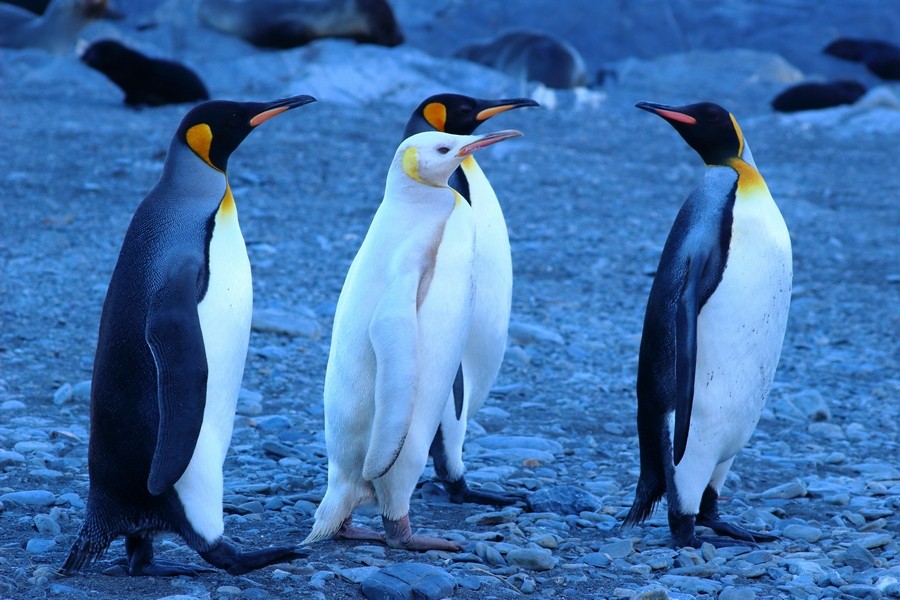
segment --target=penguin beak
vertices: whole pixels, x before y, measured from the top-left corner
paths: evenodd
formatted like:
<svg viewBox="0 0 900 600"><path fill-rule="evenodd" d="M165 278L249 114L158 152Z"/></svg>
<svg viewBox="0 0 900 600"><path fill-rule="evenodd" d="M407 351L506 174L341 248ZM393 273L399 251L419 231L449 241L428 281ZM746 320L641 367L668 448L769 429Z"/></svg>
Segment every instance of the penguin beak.
<svg viewBox="0 0 900 600"><path fill-rule="evenodd" d="M273 101L262 105L262 111L258 113L250 119L249 123L251 127L255 127L272 118L282 113L297 107L316 101L314 97L307 95L299 95Z"/></svg>
<svg viewBox="0 0 900 600"><path fill-rule="evenodd" d="M483 148L508 139L523 136L522 132L515 130L503 130L497 132L491 133L481 136L474 141L462 147L457 153L456 157L465 157Z"/></svg>
<svg viewBox="0 0 900 600"><path fill-rule="evenodd" d="M516 99L506 99L488 102L481 105L480 110L475 117L477 121L482 122L500 113L513 109L525 107L538 107L541 105L534 100L529 98L518 98Z"/></svg>
<svg viewBox="0 0 900 600"><path fill-rule="evenodd" d="M682 107L674 107L661 104L646 102L640 102L635 105L638 108L658 115L670 122L675 122L690 125L696 125L697 119L683 111Z"/></svg>

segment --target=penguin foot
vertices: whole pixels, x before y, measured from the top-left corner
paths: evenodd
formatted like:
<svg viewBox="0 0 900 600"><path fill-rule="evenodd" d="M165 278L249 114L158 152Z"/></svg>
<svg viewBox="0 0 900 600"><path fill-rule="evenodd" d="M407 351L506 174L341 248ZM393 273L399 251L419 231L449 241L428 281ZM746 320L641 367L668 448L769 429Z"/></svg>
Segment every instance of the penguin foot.
<svg viewBox="0 0 900 600"><path fill-rule="evenodd" d="M390 548L424 552L430 550L437 550L455 552L462 550L462 544L439 538L420 536L412 536L408 514L397 521L382 517L386 533L385 542Z"/></svg>
<svg viewBox="0 0 900 600"><path fill-rule="evenodd" d="M101 571L104 575L121 577L128 576L186 576L195 577L203 573L214 573L215 569L197 565L179 563L174 561L158 560L132 565L128 559L122 558L113 562L111 566Z"/></svg>
<svg viewBox="0 0 900 600"><path fill-rule="evenodd" d="M500 506L508 506L513 505L520 501L525 500L525 496L511 492L498 493L479 490L474 490L468 486L464 477L460 477L457 481L442 481L443 486L448 493L450 501L456 504L471 503L483 505Z"/></svg>
<svg viewBox="0 0 900 600"><path fill-rule="evenodd" d="M301 558L306 558L312 552L308 549L293 547L273 547L252 551L243 551L221 537L209 550L199 553L202 558L214 566L224 570L232 575L242 575L260 568L274 564L288 562Z"/></svg>
<svg viewBox="0 0 900 600"><path fill-rule="evenodd" d="M764 533L751 531L720 519L706 519L701 516L697 518L697 524L710 528L718 534L728 536L733 539L753 543L770 542L778 540L777 536Z"/></svg>
<svg viewBox="0 0 900 600"><path fill-rule="evenodd" d="M337 532L333 534L332 539L337 540L351 540L372 541L381 543L385 543L385 537L371 529L354 526L352 520L352 515L347 517Z"/></svg>

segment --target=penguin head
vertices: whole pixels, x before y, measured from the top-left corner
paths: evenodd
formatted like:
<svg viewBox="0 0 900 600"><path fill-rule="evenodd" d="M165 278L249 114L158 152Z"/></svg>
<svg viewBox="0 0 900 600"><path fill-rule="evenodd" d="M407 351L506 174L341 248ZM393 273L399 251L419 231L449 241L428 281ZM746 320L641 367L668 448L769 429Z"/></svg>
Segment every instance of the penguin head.
<svg viewBox="0 0 900 600"><path fill-rule="evenodd" d="M481 149L504 140L523 135L520 131L512 130L504 130L480 136L465 136L449 134L441 132L424 132L413 135L400 144L394 159L394 165L398 165L409 178L417 182L434 187L446 187L450 176L466 157Z"/></svg>
<svg viewBox="0 0 900 600"><path fill-rule="evenodd" d="M407 124L405 134L407 138L416 133L427 131L437 131L460 135L471 135L483 122L496 115L511 109L532 106L540 106L538 102L528 98L492 100L478 99L462 95L448 93L431 96L423 101L414 111Z"/></svg>
<svg viewBox="0 0 900 600"><path fill-rule="evenodd" d="M647 102L639 102L636 107L658 115L668 122L680 133L683 138L701 157L707 165L725 165L734 158L744 158L745 151L749 154L740 128L734 116L722 107L714 103L706 102L682 106L671 106Z"/></svg>
<svg viewBox="0 0 900 600"><path fill-rule="evenodd" d="M188 146L192 151L209 165L222 172L226 171L228 158L254 128L269 119L281 113L314 101L313 97L306 95L300 95L268 102L207 101L193 108L183 119L176 134L176 139Z"/></svg>

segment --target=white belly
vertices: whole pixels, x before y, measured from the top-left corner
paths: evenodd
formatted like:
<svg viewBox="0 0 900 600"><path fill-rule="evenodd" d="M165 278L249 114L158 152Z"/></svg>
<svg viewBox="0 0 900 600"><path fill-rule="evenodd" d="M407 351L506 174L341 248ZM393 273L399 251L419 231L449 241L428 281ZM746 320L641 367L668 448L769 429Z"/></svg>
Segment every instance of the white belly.
<svg viewBox="0 0 900 600"><path fill-rule="evenodd" d="M500 368L506 347L510 314L512 287L512 266L508 233L501 207L491 186L474 159L467 159L462 165L469 182L476 227L476 239L474 269L475 294L470 331L463 356L468 414L469 418L480 408L487 396Z"/></svg>
<svg viewBox="0 0 900 600"><path fill-rule="evenodd" d="M235 411L248 347L252 310L252 281L249 261L233 203L230 210L220 210L210 244L208 289L197 308L205 346L208 369L207 391L203 422L193 456L185 472L175 485L188 519L198 533L211 542L223 534L222 505L223 484L222 468L231 439Z"/></svg>
<svg viewBox="0 0 900 600"><path fill-rule="evenodd" d="M712 457L717 464L732 458L748 441L758 421L774 377L786 329L792 282L791 248L787 229L776 206L767 192L748 198L739 198L735 205L733 230L727 265L721 282L698 316L698 347L694 401L687 451Z"/></svg>

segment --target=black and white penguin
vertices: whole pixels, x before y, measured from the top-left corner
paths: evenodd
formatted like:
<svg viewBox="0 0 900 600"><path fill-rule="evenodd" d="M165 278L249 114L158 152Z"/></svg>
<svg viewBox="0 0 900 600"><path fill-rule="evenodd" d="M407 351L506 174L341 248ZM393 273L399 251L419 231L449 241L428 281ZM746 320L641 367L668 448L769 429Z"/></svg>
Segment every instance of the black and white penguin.
<svg viewBox="0 0 900 600"><path fill-rule="evenodd" d="M199 76L192 69L173 61L148 57L129 47L115 40L106 39L93 42L81 55L82 62L102 73L125 93L124 104L131 106L157 106L200 101L209 99L208 91Z"/></svg>
<svg viewBox="0 0 900 600"><path fill-rule="evenodd" d="M325 538L384 541L391 547L420 551L436 549L456 552L460 545L440 538L413 536L409 519L410 498L427 462L430 447L445 410L469 333L474 297L475 220L471 206L447 184L452 173L468 155L487 146L522 134L512 130L476 137L431 131L414 135L400 143L389 170L383 200L349 270L337 304L324 388L325 434L328 457L328 485L306 544ZM352 511L362 504L378 503L386 535L352 525Z"/></svg>
<svg viewBox="0 0 900 600"><path fill-rule="evenodd" d="M475 159L474 154L465 158L450 178L450 187L458 191L471 205L476 224L475 271L475 297L472 313L472 323L455 385L430 450L436 474L455 503L472 502L481 504L508 505L517 502L517 497L469 488L465 480L462 453L468 417L476 413L485 401L499 371L506 347L510 314L513 277L509 238L502 210L493 188ZM540 105L536 101L526 98L491 100L478 99L456 94L438 94L425 99L413 112L406 126L404 138L426 131L440 131L457 135L471 135L483 122L496 115L513 109Z"/></svg>
<svg viewBox="0 0 900 600"><path fill-rule="evenodd" d="M640 473L635 500L624 522L627 526L645 520L665 493L667 499L669 523L675 546L699 546L703 541L695 534L695 523L709 527L717 533L746 541L772 541L772 535L752 532L720 519L718 511L718 494L737 453L747 443L759 419L775 373L785 333L792 287L792 253L787 226L754 162L735 117L717 104L703 103L677 107L641 102L636 107L655 113L669 122L708 165L703 183L691 193L679 211L665 245L648 300L640 352L637 384ZM709 538L712 542L725 543L725 538Z"/></svg>
<svg viewBox="0 0 900 600"><path fill-rule="evenodd" d="M128 229L103 305L91 392L91 433L89 445L90 487L85 518L78 537L61 569L68 575L103 554L114 538L126 535L124 569L128 575L175 575L196 573L197 567L153 559L152 534L158 530L177 533L208 562L235 575L307 555L305 551L290 546L243 552L223 536L223 465L231 437L235 410L248 347L252 307L251 270L226 172L228 157L257 125L283 112L314 101L313 97L302 95L266 103L214 101L199 105L185 116L171 142L159 182L139 205Z"/></svg>

